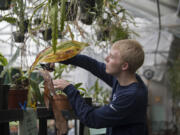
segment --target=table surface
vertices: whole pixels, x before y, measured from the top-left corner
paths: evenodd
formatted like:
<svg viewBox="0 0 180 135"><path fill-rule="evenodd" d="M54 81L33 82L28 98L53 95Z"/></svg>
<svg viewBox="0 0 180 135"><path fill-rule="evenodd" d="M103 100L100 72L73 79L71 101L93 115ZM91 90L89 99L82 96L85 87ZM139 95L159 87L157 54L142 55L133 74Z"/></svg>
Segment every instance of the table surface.
<svg viewBox="0 0 180 135"><path fill-rule="evenodd" d="M8 109L6 110L0 110L0 123L8 122L13 121L18 121L23 119L23 110L21 109ZM36 109L37 113L37 119L54 119L54 115L52 109L48 109L45 107L39 107ZM73 111L62 110L61 112L65 118L66 119L68 120L72 119L76 119L75 115L74 115Z"/></svg>

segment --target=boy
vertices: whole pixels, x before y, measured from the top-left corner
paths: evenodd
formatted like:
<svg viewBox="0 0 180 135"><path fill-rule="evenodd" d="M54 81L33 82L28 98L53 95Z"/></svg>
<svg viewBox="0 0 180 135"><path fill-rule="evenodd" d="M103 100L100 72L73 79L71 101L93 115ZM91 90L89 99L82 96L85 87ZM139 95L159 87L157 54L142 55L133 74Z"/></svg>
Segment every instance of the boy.
<svg viewBox="0 0 180 135"><path fill-rule="evenodd" d="M96 76L101 79L108 84L112 88L112 92L111 99L110 103L99 108L94 108L86 104L79 92L73 85L62 79L53 81L55 89L56 88L62 89L67 96L76 114L80 121L89 127L94 128L107 128L106 135L147 135L146 120L147 103L148 93L147 89L140 76L136 74L137 69L143 64L144 60L144 52L141 46L137 41L128 39L126 40L121 40L114 43L110 51L110 54L105 58L106 64L99 62L92 58L84 55L77 55L72 58L62 62L62 63L75 65L83 68L89 71Z"/></svg>

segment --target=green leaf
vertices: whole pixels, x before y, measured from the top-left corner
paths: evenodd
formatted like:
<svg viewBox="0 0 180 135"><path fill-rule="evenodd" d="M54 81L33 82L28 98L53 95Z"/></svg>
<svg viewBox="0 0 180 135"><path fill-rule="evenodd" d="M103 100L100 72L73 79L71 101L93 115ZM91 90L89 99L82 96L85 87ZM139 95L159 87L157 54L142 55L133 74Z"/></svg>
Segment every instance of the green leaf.
<svg viewBox="0 0 180 135"><path fill-rule="evenodd" d="M6 58L0 53L0 63L4 66L6 66L8 63Z"/></svg>
<svg viewBox="0 0 180 135"><path fill-rule="evenodd" d="M74 85L77 90L82 84L83 83L78 83Z"/></svg>
<svg viewBox="0 0 180 135"><path fill-rule="evenodd" d="M2 17L0 20L0 22L5 21L11 24L15 24L17 20L16 18L12 17Z"/></svg>
<svg viewBox="0 0 180 135"><path fill-rule="evenodd" d="M51 17L52 23L51 27L52 25L52 45L54 53L55 55L56 51L56 48L58 36L58 4L59 3L55 2L52 7L50 13L51 11Z"/></svg>
<svg viewBox="0 0 180 135"><path fill-rule="evenodd" d="M6 72L9 68L16 60L20 53L20 48L17 48L17 49L15 53L12 57L8 63L4 68L4 69L1 73L0 77L3 77Z"/></svg>
<svg viewBox="0 0 180 135"><path fill-rule="evenodd" d="M38 84L37 81L30 79L30 84L34 93L34 94L37 99L36 100L43 104L44 102L43 96L41 94L39 86L39 82Z"/></svg>
<svg viewBox="0 0 180 135"><path fill-rule="evenodd" d="M66 1L67 0L61 0L61 10L59 11L61 11L60 15L61 13L60 18L60 29L62 33L64 29L65 16L66 17L65 15L66 9L65 5Z"/></svg>

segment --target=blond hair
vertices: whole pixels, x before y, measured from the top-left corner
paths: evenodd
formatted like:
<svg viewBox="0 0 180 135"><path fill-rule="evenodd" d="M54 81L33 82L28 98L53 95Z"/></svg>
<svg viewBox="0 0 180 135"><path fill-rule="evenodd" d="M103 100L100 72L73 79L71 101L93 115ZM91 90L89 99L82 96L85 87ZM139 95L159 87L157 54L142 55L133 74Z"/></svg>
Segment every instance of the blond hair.
<svg viewBox="0 0 180 135"><path fill-rule="evenodd" d="M112 48L117 49L119 49L120 53L120 55L123 61L128 63L129 67L128 66L128 71L131 73L135 73L139 67L141 67L144 61L144 53L143 49L141 45L138 41L130 39L125 39L127 40L121 40L117 41L113 44Z"/></svg>

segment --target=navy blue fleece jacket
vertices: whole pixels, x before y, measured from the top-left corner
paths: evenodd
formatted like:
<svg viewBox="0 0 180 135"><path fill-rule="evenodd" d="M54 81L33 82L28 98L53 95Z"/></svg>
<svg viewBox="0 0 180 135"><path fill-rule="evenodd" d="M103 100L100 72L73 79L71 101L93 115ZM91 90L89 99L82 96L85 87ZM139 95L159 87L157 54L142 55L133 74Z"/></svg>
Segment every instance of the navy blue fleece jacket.
<svg viewBox="0 0 180 135"><path fill-rule="evenodd" d="M110 75L105 72L105 64L85 55L79 54L67 60L60 63L67 64L71 64L85 69L89 71L96 76L101 79L111 87L112 87L112 92L111 99L110 103L99 108L94 108L85 103L84 99L81 96L78 90L71 84L67 86L64 90L71 104L76 116L79 118L82 123L89 127L94 128L107 128L106 135L147 135L146 116L147 104L148 92L146 87L139 75L135 74L138 81L131 84L127 86L121 86L118 82L116 78Z"/></svg>

